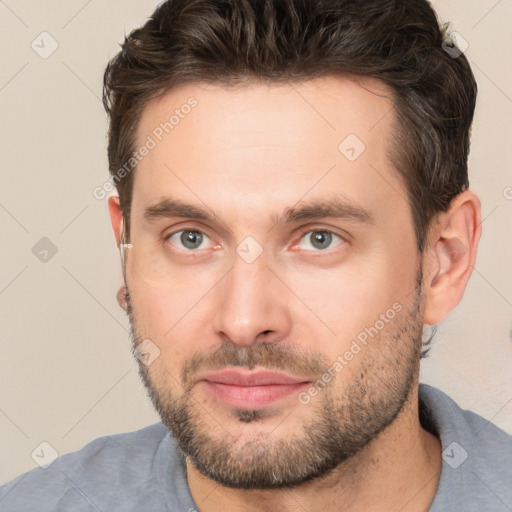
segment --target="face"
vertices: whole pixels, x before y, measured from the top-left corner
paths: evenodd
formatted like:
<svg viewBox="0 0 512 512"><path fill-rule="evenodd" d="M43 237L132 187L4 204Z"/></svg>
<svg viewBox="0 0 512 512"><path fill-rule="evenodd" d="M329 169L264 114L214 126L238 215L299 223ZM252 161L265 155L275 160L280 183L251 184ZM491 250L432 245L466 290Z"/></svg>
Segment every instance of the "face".
<svg viewBox="0 0 512 512"><path fill-rule="evenodd" d="M405 185L388 161L394 117L389 91L377 81L360 82L330 77L292 85L251 85L234 88L194 83L177 88L145 107L138 129L137 147L150 147L135 170L129 248L126 254L126 275L134 350L149 355L140 361L141 374L159 414L190 461L202 474L226 486L238 488L269 488L295 485L324 475L369 444L404 408L415 384L419 367L424 303L421 290L421 267Z"/></svg>

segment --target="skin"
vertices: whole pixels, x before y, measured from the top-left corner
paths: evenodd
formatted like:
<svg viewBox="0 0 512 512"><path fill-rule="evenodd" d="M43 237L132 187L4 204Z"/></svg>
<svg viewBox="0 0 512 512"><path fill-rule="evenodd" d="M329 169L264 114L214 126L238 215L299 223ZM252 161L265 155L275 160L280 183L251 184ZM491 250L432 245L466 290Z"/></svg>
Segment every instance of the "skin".
<svg viewBox="0 0 512 512"><path fill-rule="evenodd" d="M201 512L246 510L427 511L435 495L441 469L441 446L438 438L422 428L418 416L419 350L422 324L435 325L459 303L474 264L480 232L480 202L469 190L454 198L450 210L433 221L424 254L418 254L411 213L404 184L386 155L393 131L394 113L388 89L377 81L327 77L291 86L252 84L237 89L196 83L179 86L146 106L137 129L138 145L192 95L199 103L139 164L135 172L130 243L126 258L126 281L131 297L120 296L120 304L129 311L136 345L146 338L158 347L159 355L148 367L140 366L147 385L167 407L188 398L192 412L212 441L225 441L236 461L245 462L262 447L268 454L280 441L301 440L302 427L313 424L326 404L333 408L332 419L343 426L352 402L362 403L371 413L372 399L401 407L391 422L351 457L323 476L288 488L258 489L231 488L214 481L187 461L187 476L192 495ZM301 404L296 392L257 412L257 421L241 421L241 412L214 397L191 373L188 383L183 372L194 356L208 357L225 345L255 355L263 344L278 346L291 359L281 361L281 372L314 382L320 377L313 361L330 366L349 349L353 340L398 302L403 308L308 404ZM292 207L332 198L354 204L368 212L373 222L328 217L275 225L273 219ZM144 210L169 196L213 212L213 220L195 220L177 216L144 221ZM197 230L209 235L200 254L195 256L175 237L170 241L163 236L181 230ZM355 161L349 161L337 148L348 134L356 134L367 148ZM261 255L249 264L235 250L249 235L264 249ZM120 242L123 220L117 196L109 198L109 210L116 240ZM315 230L338 234L327 249L315 249L308 237ZM409 378L413 380L402 404L393 391ZM255 361L277 365L277 359L262 357ZM421 290L415 285L421 268L423 278ZM293 367L291 361L306 363Z"/></svg>

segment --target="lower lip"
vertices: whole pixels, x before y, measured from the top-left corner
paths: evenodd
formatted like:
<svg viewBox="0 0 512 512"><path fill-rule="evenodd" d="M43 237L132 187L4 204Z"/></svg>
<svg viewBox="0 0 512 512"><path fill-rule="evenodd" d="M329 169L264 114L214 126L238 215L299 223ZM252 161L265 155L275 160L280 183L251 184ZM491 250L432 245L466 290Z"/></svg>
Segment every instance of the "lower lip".
<svg viewBox="0 0 512 512"><path fill-rule="evenodd" d="M293 384L275 384L255 386L245 386L231 385L208 381L203 381L210 393L216 398L229 405L244 409L256 410L265 408L281 398L292 396L310 383L304 382Z"/></svg>

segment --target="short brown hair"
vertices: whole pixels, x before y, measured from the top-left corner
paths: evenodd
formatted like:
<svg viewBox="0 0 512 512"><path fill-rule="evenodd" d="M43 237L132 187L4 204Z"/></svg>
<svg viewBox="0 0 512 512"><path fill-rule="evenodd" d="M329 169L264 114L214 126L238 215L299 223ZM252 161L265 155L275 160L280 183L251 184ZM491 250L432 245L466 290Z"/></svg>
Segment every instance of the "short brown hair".
<svg viewBox="0 0 512 512"><path fill-rule="evenodd" d="M128 238L134 172L123 173L121 181L117 172L133 155L138 121L147 102L179 84L198 81L228 85L249 81L283 82L302 81L329 75L354 75L379 79L391 88L397 121L389 154L390 160L406 181L419 250L423 251L429 225L436 213L448 210L451 200L469 186L467 167L471 126L477 93L476 82L465 55L446 51L447 31L441 27L430 4L425 0L168 0L159 6L145 25L126 37L121 50L108 64L104 77L103 103L110 119L108 150L109 172L115 177Z"/></svg>

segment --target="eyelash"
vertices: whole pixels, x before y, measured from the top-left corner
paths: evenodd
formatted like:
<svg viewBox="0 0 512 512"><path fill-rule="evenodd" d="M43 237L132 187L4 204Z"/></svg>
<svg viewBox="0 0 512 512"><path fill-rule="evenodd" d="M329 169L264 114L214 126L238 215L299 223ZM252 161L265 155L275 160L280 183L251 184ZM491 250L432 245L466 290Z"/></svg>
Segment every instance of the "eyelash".
<svg viewBox="0 0 512 512"><path fill-rule="evenodd" d="M316 228L309 228L308 230L303 232L298 241L294 246L298 245L303 240L306 235L310 235L314 233L324 233L332 235L335 239L339 239L340 241L333 249L304 251L313 256L320 256L326 254L331 254L341 245L346 244L348 239L328 229ZM211 237L206 233L196 228L183 228L169 234L164 237L164 242L168 242L174 235L186 232L192 232L201 234L211 240ZM194 250L178 249L179 252L188 256L201 256L207 249L198 249Z"/></svg>

